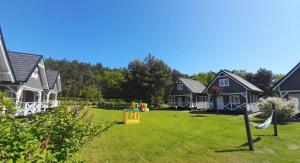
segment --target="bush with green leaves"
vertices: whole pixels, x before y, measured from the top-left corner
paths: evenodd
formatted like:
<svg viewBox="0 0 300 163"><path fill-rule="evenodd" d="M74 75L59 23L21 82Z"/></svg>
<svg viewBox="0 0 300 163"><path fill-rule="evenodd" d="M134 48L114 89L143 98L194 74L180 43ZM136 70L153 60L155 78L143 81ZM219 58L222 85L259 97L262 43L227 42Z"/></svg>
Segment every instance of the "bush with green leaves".
<svg viewBox="0 0 300 163"><path fill-rule="evenodd" d="M276 108L277 118L280 122L281 121L285 119L292 118L294 115L295 117L297 103L297 99L293 98L286 99L282 99L277 97L270 97L266 98L260 98L259 101L259 107L263 113L264 116L267 117L271 115L272 108L272 104L273 102Z"/></svg>
<svg viewBox="0 0 300 163"><path fill-rule="evenodd" d="M88 109L84 109L82 105L78 103L71 102L64 104L60 107L39 115L35 115L25 118L18 118L14 117L13 108L11 108L11 102L5 105L8 100L2 96L0 100L2 107L8 108L8 113L0 115L0 160L4 162L57 162L74 161L73 158L76 158L76 163L81 160L75 157L77 153L84 143L106 130L114 124L114 122L104 122L99 124L95 124L91 122L93 115L89 114Z"/></svg>

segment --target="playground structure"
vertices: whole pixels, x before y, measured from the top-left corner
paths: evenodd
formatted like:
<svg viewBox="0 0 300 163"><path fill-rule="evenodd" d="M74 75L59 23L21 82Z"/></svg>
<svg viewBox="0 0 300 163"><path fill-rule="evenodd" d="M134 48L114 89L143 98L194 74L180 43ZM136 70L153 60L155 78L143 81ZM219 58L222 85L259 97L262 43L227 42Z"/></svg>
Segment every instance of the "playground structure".
<svg viewBox="0 0 300 163"><path fill-rule="evenodd" d="M123 120L125 124L138 124L140 121L140 115L141 109L140 111L139 106L140 104L133 102L132 102L130 107L126 109L124 109L123 114Z"/></svg>

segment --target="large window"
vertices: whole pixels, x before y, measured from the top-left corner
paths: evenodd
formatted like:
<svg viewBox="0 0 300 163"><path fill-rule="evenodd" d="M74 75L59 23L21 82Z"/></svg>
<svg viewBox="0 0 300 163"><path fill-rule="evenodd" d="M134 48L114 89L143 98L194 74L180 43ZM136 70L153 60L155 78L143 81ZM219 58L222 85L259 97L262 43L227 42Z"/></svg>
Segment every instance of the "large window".
<svg viewBox="0 0 300 163"><path fill-rule="evenodd" d="M224 87L229 86L229 79L227 78L223 78L225 79L219 79L219 85L220 87Z"/></svg>
<svg viewBox="0 0 300 163"><path fill-rule="evenodd" d="M240 104L240 96L239 95L235 95L233 96L229 96L229 102L232 104Z"/></svg>
<svg viewBox="0 0 300 163"><path fill-rule="evenodd" d="M177 90L183 90L183 84L177 84Z"/></svg>

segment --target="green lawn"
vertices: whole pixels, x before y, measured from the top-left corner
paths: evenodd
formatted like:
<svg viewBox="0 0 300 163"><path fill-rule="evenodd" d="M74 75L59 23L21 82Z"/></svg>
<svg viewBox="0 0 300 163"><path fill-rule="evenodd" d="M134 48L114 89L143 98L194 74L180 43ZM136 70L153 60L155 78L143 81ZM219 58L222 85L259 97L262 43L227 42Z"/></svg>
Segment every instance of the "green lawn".
<svg viewBox="0 0 300 163"><path fill-rule="evenodd" d="M291 123L278 126L279 130L279 137L270 136L273 134L272 126L266 130L259 130L252 128L253 139L256 141L254 145L256 151L252 152L247 150L246 141L246 135L243 118L242 116L227 115L199 114L193 114L186 112L164 111L152 111L141 113L141 123L137 125L125 125L119 123L85 145L79 154L88 162L300 162L300 123ZM118 110L90 109L95 113L94 121L97 123L106 120L122 122L122 111Z"/></svg>

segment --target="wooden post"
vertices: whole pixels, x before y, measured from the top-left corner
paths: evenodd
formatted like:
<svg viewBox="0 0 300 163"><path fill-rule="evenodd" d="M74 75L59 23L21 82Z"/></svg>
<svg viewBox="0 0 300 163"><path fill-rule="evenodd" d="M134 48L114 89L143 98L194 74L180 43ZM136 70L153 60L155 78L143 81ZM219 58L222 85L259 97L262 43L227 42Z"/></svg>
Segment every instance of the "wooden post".
<svg viewBox="0 0 300 163"><path fill-rule="evenodd" d="M249 119L247 111L247 106L245 110L244 109L244 114L245 126L247 135L248 143L249 150L253 151L254 150L252 137L251 132L250 126Z"/></svg>
<svg viewBox="0 0 300 163"><path fill-rule="evenodd" d="M273 117L272 116L274 128L274 136L278 136L277 123L276 109L274 103L272 103Z"/></svg>

